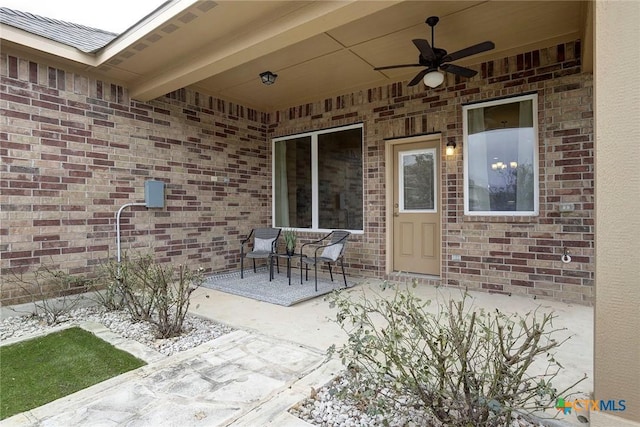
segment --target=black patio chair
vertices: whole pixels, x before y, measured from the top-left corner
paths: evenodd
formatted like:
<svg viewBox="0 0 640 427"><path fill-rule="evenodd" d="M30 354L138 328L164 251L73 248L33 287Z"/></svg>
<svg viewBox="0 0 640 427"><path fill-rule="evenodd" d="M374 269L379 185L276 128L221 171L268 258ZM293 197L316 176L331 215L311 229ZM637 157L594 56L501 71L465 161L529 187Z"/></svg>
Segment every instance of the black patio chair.
<svg viewBox="0 0 640 427"><path fill-rule="evenodd" d="M243 261L245 257L253 259L253 264L254 274L256 271L256 259L264 259L269 260L270 256L276 252L278 240L281 230L280 228L257 228L252 230L248 236L241 243L241 278L244 278L244 272ZM252 240L252 251L245 253L245 245L248 245ZM279 274L279 265L276 257L277 268Z"/></svg>
<svg viewBox="0 0 640 427"><path fill-rule="evenodd" d="M308 273L309 265L314 265L315 281L315 290L318 291L317 282L317 269L318 263L326 263L328 267L332 282L333 278L331 264L339 262L342 270L345 288L347 287L346 275L344 270L343 259L348 239L350 232L342 230L335 230L318 240L306 243L302 245L300 254L301 282L302 285L302 267L305 266L306 275L306 280L308 280ZM308 255L303 252L306 246L313 248L313 254L310 253L310 249L307 249Z"/></svg>

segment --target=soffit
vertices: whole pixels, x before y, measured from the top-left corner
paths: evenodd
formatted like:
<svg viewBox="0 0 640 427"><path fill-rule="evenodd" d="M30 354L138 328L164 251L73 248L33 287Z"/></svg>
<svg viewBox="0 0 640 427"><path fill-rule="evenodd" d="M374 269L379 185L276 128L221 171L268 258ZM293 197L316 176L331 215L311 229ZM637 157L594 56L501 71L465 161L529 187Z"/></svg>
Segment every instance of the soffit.
<svg viewBox="0 0 640 427"><path fill-rule="evenodd" d="M419 54L410 39L417 38L431 39L430 29L424 22L427 16L438 15L441 21L435 28L435 45L450 52L487 40L496 43L495 50L454 62L459 65L472 66L485 61L581 38L590 17L584 15L585 1L364 1L348 2L326 1L208 1L179 0L166 4L162 10L120 36L95 56L86 58L86 68L126 85L133 98L145 101L184 87L193 86L205 94L230 100L265 111L293 106L367 87L411 79L421 68L372 71L376 66L415 63ZM280 76L272 87L261 85L258 73L271 70ZM415 86L412 90L423 91L424 87Z"/></svg>
<svg viewBox="0 0 640 427"><path fill-rule="evenodd" d="M228 70L196 83L198 89L219 97L241 101L269 110L311 102L357 89L411 79L421 68L405 68L373 72L374 67L386 65L417 63L418 53L411 40L415 38L424 38L431 41L430 29L424 22L427 16L438 15L441 21L435 28L435 45L452 52L489 39L497 45L495 50L454 62L460 65L468 66L580 38L584 27L581 18L581 3L572 1L562 2L517 1L423 2L401 3L325 32L323 37L318 36ZM269 69L280 76L273 86L263 86L257 77L259 73ZM425 90L421 85L416 90Z"/></svg>

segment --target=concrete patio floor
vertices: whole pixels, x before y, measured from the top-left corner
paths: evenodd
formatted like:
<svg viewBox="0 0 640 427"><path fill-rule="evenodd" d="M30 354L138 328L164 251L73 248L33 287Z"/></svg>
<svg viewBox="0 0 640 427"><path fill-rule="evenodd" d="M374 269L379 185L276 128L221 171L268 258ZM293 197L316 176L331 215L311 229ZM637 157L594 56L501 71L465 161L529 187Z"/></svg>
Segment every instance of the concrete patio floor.
<svg viewBox="0 0 640 427"><path fill-rule="evenodd" d="M191 312L235 327L292 342L323 352L333 344L339 345L346 342L347 336L334 321L336 311L325 298L318 298L287 308L249 299L238 298L224 293L199 289L193 294ZM593 308L584 306L518 296L511 296L470 291L472 302L476 307L491 311L498 309L506 314L514 313L525 314L537 309L541 313L554 312L557 316L553 321L553 328L565 329L556 333L553 337L559 341L571 337L556 350L556 358L564 368L552 384L559 390L563 390L581 378L587 376L575 389L581 393L573 398L587 398L593 389ZM433 300L430 309L436 311L435 301L451 298L460 299L462 295L461 289L446 287L419 286L409 289L422 300ZM355 295L392 295L392 290L381 291L381 280L368 280L345 291ZM573 414L565 421L581 425ZM546 360L539 360L538 366L543 370L546 365Z"/></svg>
<svg viewBox="0 0 640 427"><path fill-rule="evenodd" d="M148 365L33 410L1 421L1 426L213 426L272 426L298 427L310 425L285 412L289 407L309 396L311 387L317 388L326 383L341 370L340 362L326 359L325 352L330 345L344 343L347 337L332 320L336 312L324 298L316 298L291 307L279 306L199 287L193 294L190 312L194 314L236 327L237 331L190 350L166 358L148 357ZM507 313L525 313L536 309L556 312L554 327L567 329L556 336L573 336L559 348L556 359L566 368L553 384L560 389L585 375L589 377L578 386L578 390L585 392L592 390L593 348L593 308L522 297L470 292L475 305L488 310L498 309ZM433 300L450 294L456 298L462 294L456 289L422 286L412 289L420 298ZM354 294L379 292L379 282L366 282L346 291ZM573 413L563 420L565 425L579 425Z"/></svg>

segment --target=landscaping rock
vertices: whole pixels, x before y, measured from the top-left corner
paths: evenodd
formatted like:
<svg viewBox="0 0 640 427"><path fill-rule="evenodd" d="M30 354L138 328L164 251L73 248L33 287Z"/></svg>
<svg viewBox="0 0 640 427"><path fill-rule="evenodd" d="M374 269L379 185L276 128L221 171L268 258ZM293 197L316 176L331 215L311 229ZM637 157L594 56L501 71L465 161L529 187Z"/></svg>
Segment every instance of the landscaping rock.
<svg viewBox="0 0 640 427"><path fill-rule="evenodd" d="M63 316L57 326L68 324L75 324L85 321L90 321L102 324L113 332L123 337L137 341L160 352L166 356L192 348L232 331L231 327L195 316L187 315L184 324L185 332L178 337L167 339L156 339L154 326L146 322L133 322L126 311L108 311L101 307L87 307L73 310ZM17 316L4 319L0 324L0 340L2 341L12 338L46 333L53 327L48 325L43 317L33 316Z"/></svg>

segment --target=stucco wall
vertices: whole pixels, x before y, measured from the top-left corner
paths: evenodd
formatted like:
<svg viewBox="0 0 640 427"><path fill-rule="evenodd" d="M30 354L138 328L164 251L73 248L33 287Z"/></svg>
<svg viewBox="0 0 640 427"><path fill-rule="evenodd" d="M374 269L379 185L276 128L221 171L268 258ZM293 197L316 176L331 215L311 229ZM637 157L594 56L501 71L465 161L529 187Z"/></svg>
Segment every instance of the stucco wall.
<svg viewBox="0 0 640 427"><path fill-rule="evenodd" d="M640 3L633 1L597 1L595 5L595 110L597 115L595 124L597 187L596 225L597 229L596 247L597 255L596 273L597 287L595 313L595 400L626 400L626 410L605 414L597 412L591 414L592 426L623 426L640 425L640 266L640 155L640 131L637 123L640 118L640 86L635 81L640 64L640 51L638 44L640 37Z"/></svg>

